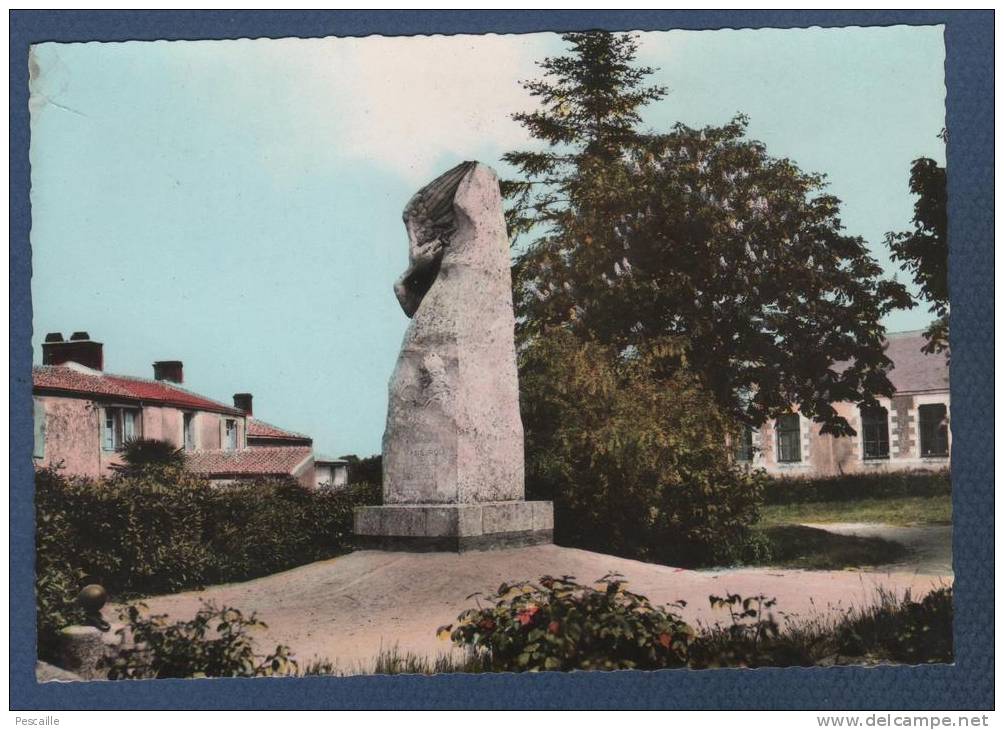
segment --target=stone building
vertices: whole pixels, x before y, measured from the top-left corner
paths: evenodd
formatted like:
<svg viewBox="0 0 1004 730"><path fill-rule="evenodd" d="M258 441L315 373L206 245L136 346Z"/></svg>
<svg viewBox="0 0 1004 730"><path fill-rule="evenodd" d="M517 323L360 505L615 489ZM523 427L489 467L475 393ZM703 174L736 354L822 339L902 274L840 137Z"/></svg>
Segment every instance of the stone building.
<svg viewBox="0 0 1004 730"><path fill-rule="evenodd" d="M233 407L205 397L183 388L183 362L162 360L153 364L153 379L111 374L104 371L103 344L92 340L86 332L75 332L67 341L58 333L50 333L43 344L43 365L32 368L35 424L34 462L38 468L60 465L66 474L93 477L109 476L122 461L121 452L125 443L136 438L164 440L186 450L186 468L216 481L290 475L306 486L315 486L312 441L301 435L279 444L255 442L256 425L250 412L250 395L245 409L238 393Z"/></svg>
<svg viewBox="0 0 1004 730"><path fill-rule="evenodd" d="M828 476L851 473L920 469L939 470L949 468L951 447L949 374L947 353L929 355L922 352L925 341L921 330L888 334L886 356L894 363L888 377L896 390L891 398L878 397L878 408L863 409L852 403L838 403L833 406L850 424L857 434L853 437L836 437L820 434L821 425L799 414L797 410L766 423L759 429L747 428L735 450L737 461L762 469L775 476L801 477Z"/></svg>

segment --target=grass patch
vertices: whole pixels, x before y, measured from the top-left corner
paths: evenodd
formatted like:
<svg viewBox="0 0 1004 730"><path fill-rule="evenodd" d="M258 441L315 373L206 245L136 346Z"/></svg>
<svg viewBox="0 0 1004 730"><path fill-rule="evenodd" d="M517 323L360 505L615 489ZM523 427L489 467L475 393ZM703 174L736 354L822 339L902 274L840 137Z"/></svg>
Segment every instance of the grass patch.
<svg viewBox="0 0 1004 730"><path fill-rule="evenodd" d="M901 544L879 538L836 534L822 529L798 525L777 525L758 528L770 545L770 558L766 564L773 566L817 570L831 570L887 564L899 561L906 557L908 550Z"/></svg>
<svg viewBox="0 0 1004 730"><path fill-rule="evenodd" d="M868 498L851 501L800 502L794 503L765 505L761 510L760 527L766 527L790 524L843 522L882 523L894 525L933 524L951 524L952 508L950 494L930 496L877 498Z"/></svg>

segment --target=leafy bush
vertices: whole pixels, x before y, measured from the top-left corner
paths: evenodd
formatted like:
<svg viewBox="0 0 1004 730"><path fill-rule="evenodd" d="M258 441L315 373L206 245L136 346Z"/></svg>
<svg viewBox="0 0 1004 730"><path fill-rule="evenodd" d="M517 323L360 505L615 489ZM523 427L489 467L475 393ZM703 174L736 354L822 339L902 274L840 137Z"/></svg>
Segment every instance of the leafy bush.
<svg viewBox="0 0 1004 730"><path fill-rule="evenodd" d="M354 454L340 457L348 462L348 470L347 479L349 484L369 483L378 486L382 485L382 455L378 454L367 457L361 458Z"/></svg>
<svg viewBox="0 0 1004 730"><path fill-rule="evenodd" d="M734 563L761 556L766 544L749 528L759 519L760 494L765 478L762 472L748 473L733 466L725 439L731 426L695 378L680 367L664 378L661 363L677 355L669 344L625 357L595 342L581 342L568 333L557 329L527 347L520 355L521 408L526 434L528 498L554 501L556 543L639 559L684 566Z"/></svg>
<svg viewBox="0 0 1004 730"><path fill-rule="evenodd" d="M145 616L138 605L129 606L121 617L129 623L118 632L128 640L115 657L105 661L109 679L287 676L297 673L297 663L286 646L277 646L274 652L264 656L256 654L250 630L267 627L253 615L246 617L237 609L225 607L218 608L208 602L191 620L168 623L164 616Z"/></svg>
<svg viewBox="0 0 1004 730"><path fill-rule="evenodd" d="M876 605L851 609L837 617L794 617L779 610L776 600L763 595L744 597L737 594L709 597L711 608L727 612L727 622L692 629L670 610L652 606L644 596L623 591L623 581L609 575L597 582L602 589L576 584L571 576L558 579L544 576L537 585L525 582L501 585L491 606L478 605L459 614L457 624L441 627L438 634L469 650L465 662L437 662L437 671L469 671L480 662L485 671L507 671L687 667L692 668L822 666L895 662L916 664L953 661L952 627L953 623L952 590L949 586L929 593L919 602L880 591ZM418 672L429 673L431 664L414 661L406 666Z"/></svg>
<svg viewBox="0 0 1004 730"><path fill-rule="evenodd" d="M460 614L456 627L450 625L439 628L440 637L449 636L456 645L484 653L486 663L494 671L525 671L591 669L655 669L685 665L693 630L674 613L652 605L645 597L627 591L618 576L608 575L596 582L599 588L577 584L571 576L556 578L545 576L537 583L502 584L494 597L494 606L472 608Z"/></svg>
<svg viewBox="0 0 1004 730"><path fill-rule="evenodd" d="M104 480L65 477L53 469L36 472L36 530L39 656L50 656L59 629L71 622L72 601L83 582L100 582L118 601L129 596L174 592L213 583L246 580L340 554L349 549L352 535L352 509L357 505L379 503L379 488L360 484L342 490L312 491L290 480L266 481L212 487L206 480L180 470L158 468Z"/></svg>
<svg viewBox="0 0 1004 730"><path fill-rule="evenodd" d="M851 501L868 498L909 497L939 496L952 494L949 470L923 471L918 470L881 473L861 473L819 478L794 478L772 479L766 483L763 493L765 504L788 504L797 503Z"/></svg>

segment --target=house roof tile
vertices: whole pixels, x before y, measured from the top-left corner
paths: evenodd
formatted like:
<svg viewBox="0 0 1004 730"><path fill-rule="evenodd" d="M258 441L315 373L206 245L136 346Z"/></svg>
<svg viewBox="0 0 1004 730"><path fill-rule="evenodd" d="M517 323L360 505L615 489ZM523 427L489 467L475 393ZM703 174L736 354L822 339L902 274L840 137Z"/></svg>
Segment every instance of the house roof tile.
<svg viewBox="0 0 1004 730"><path fill-rule="evenodd" d="M284 440L304 440L311 441L310 437L303 434L286 430L269 423L261 420L256 417L248 417L247 422L247 434L248 438L254 438Z"/></svg>
<svg viewBox="0 0 1004 730"><path fill-rule="evenodd" d="M298 447L281 446L277 447L252 448L233 451L211 450L186 453L186 466L190 471L212 477L247 477L285 475L296 474L312 454L312 449L307 446Z"/></svg>
<svg viewBox="0 0 1004 730"><path fill-rule="evenodd" d="M116 375L78 366L62 366L33 366L33 387L37 390L49 390L110 399L120 399L169 405L181 408L244 416L242 411L184 389L172 383L127 376Z"/></svg>
<svg viewBox="0 0 1004 730"><path fill-rule="evenodd" d="M922 350L926 343L922 330L887 334L886 356L893 362L893 366L887 375L896 391L900 393L945 390L949 389L949 375L948 352L933 354L925 354Z"/></svg>

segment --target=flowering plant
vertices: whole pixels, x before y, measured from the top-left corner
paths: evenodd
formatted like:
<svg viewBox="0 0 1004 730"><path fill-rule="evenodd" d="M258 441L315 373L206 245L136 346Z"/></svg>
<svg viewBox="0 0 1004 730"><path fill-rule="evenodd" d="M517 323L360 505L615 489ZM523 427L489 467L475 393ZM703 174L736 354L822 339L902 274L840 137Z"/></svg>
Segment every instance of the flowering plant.
<svg viewBox="0 0 1004 730"><path fill-rule="evenodd" d="M503 583L491 598L493 605L482 606L483 594L471 594L478 606L461 612L456 623L439 628L439 637L451 639L454 644L486 654L493 671L521 671L595 669L653 669L685 666L694 631L670 609L651 605L646 597L625 590L626 583L620 575L608 574L591 585L577 584L573 576L543 577L536 583Z"/></svg>

